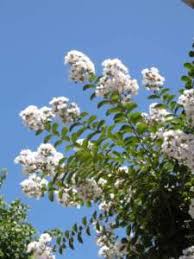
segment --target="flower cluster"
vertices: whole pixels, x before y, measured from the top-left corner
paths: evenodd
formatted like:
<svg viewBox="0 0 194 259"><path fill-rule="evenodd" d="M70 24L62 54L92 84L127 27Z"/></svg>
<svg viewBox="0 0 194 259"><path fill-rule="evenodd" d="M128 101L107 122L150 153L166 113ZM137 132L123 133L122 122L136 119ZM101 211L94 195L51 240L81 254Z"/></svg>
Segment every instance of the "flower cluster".
<svg viewBox="0 0 194 259"><path fill-rule="evenodd" d="M105 258L122 258L127 255L127 242L123 242L123 240L119 241L116 241L116 239L112 231L110 230L108 230L102 227L98 233L96 240L96 244L100 247L99 252L99 256L101 256Z"/></svg>
<svg viewBox="0 0 194 259"><path fill-rule="evenodd" d="M34 152L28 149L24 150L21 151L19 155L15 159L15 163L23 165L22 166L23 170L25 174L29 174L37 172L52 176L56 173L56 169L59 165L60 160L63 158L63 154L59 152L57 152L55 148L50 144L42 144L38 147L37 151Z"/></svg>
<svg viewBox="0 0 194 259"><path fill-rule="evenodd" d="M151 105L150 103L149 110L149 114L145 113L142 113L142 115L145 119L146 121L151 122L163 122L168 119L167 118L166 116L170 114L167 110L159 106L158 103L152 103Z"/></svg>
<svg viewBox="0 0 194 259"><path fill-rule="evenodd" d="M67 185L67 184L61 189L57 191L55 191L55 195L58 202L64 206L66 207L71 206L77 207L79 208L81 203L84 202L90 201L94 201L98 198L99 198L102 193L102 190L95 180L91 179L87 179L89 180L82 181L77 183L73 182L71 184Z"/></svg>
<svg viewBox="0 0 194 259"><path fill-rule="evenodd" d="M65 97L55 97L48 103L50 104L52 108L52 112L63 120L63 122L70 123L68 122L73 122L80 114L80 110L77 104L73 102L74 103L69 103L69 99Z"/></svg>
<svg viewBox="0 0 194 259"><path fill-rule="evenodd" d="M179 259L194 259L194 246L192 246L188 248L183 250L183 256L180 256Z"/></svg>
<svg viewBox="0 0 194 259"><path fill-rule="evenodd" d="M93 201L100 197L101 193L102 195L102 190L94 179L86 179L86 180L78 184L76 187L78 194L81 200L85 201L89 201L93 200Z"/></svg>
<svg viewBox="0 0 194 259"><path fill-rule="evenodd" d="M167 154L169 157L177 159L180 163L187 166L193 171L194 169L194 149L193 151L194 143L194 135L192 134L187 134L180 130L168 130L170 131L165 131L163 134L163 141L162 148L163 152Z"/></svg>
<svg viewBox="0 0 194 259"><path fill-rule="evenodd" d="M96 96L103 96L109 93L110 92L118 91L120 94L124 94L130 98L132 96L136 95L139 87L137 81L131 78L128 72L128 71L127 67L123 65L121 61L118 59L107 59L102 63L103 69L103 75L100 79L98 84L96 88Z"/></svg>
<svg viewBox="0 0 194 259"><path fill-rule="evenodd" d="M193 127L194 127L194 89L190 89L188 90L184 90L183 94L179 96L178 103L181 104L184 108L185 112L189 122L190 122Z"/></svg>
<svg viewBox="0 0 194 259"><path fill-rule="evenodd" d="M154 67L152 67L149 69L147 68L142 70L143 80L143 85L145 85L147 89L154 90L159 90L164 84L165 78L162 76L160 74L158 69Z"/></svg>
<svg viewBox="0 0 194 259"><path fill-rule="evenodd" d="M104 211L108 212L112 209L114 202L110 200L108 201L104 201L106 200L102 201L99 205L99 209Z"/></svg>
<svg viewBox="0 0 194 259"><path fill-rule="evenodd" d="M77 104L73 102L71 103L70 103L68 98L64 97L54 97L50 102L51 108L45 106L41 108L31 105L26 108L22 111L20 112L20 116L25 126L35 131L44 130L47 122L51 121L55 116L59 116L62 121L66 123L73 122L80 114L80 110Z"/></svg>
<svg viewBox="0 0 194 259"><path fill-rule="evenodd" d="M55 191L55 196L58 202L65 207L69 207L73 206L74 207L78 207L79 209L80 205L80 201L78 201L77 196L77 190L71 186L65 186L59 191Z"/></svg>
<svg viewBox="0 0 194 259"><path fill-rule="evenodd" d="M28 253L33 255L35 259L54 259L56 258L54 254L53 255L53 250L51 246L50 247L50 243L52 239L52 237L47 233L45 233L41 235L38 241L34 241L28 244L27 250L27 254Z"/></svg>
<svg viewBox="0 0 194 259"><path fill-rule="evenodd" d="M43 178L43 179L36 175L37 174L33 174L29 176L30 177L26 179L20 183L22 190L29 198L33 197L38 199L42 197L46 189L48 182L47 180Z"/></svg>
<svg viewBox="0 0 194 259"><path fill-rule="evenodd" d="M26 127L35 131L42 130L45 128L45 123L51 120L52 117L54 116L50 108L46 107L39 108L36 106L31 105L27 107L27 108L20 112L20 114L19 114L22 119L22 120Z"/></svg>
<svg viewBox="0 0 194 259"><path fill-rule="evenodd" d="M65 63L65 64L69 64L71 68L70 71L70 79L76 82L82 82L87 81L89 80L91 76L95 74L95 69L94 65L90 59L84 54L83 53L76 50L73 50L68 52L64 59Z"/></svg>

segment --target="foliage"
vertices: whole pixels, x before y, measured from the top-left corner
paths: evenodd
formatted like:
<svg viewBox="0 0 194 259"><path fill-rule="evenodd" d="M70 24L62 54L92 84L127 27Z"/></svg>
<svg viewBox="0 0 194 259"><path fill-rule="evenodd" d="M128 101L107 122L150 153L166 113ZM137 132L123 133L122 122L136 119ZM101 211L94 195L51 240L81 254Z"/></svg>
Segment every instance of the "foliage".
<svg viewBox="0 0 194 259"><path fill-rule="evenodd" d="M14 201L9 204L5 202L3 197L1 195L0 200L0 258L5 259L28 259L27 250L27 244L31 241L34 234L35 230L31 225L26 222L27 207L18 200ZM6 175L5 171L0 174L0 182L2 185L4 178L5 180Z"/></svg>
<svg viewBox="0 0 194 259"><path fill-rule="evenodd" d="M157 258L161 259L178 258L182 255L182 251L194 244L194 222L189 212L191 201L193 197L193 189L194 179L191 168L182 160L165 152L163 133L170 130L174 132L178 130L187 134L194 134L194 128L185 111L185 107L178 102L175 95L171 94L169 88L158 86L154 89L150 87L151 93L148 97L149 100L157 100L158 104L154 106L156 110L156 117L143 114L138 109L137 103L130 97L121 94L120 90L104 91L96 108L105 110L103 118L99 119L96 115L92 115L86 112L82 112L72 121L59 123L55 120L48 120L44 125L44 130L35 131L37 135L45 131L44 143L53 143L54 147L64 151L64 156L60 161L52 174L45 169L38 168L37 173L43 178L47 178L48 182L47 188L44 187L43 193L47 194L51 201L58 199L64 206L88 206L99 205L100 210L95 211L89 219L83 218L82 223L74 225L71 230L63 232L57 229L50 232L56 237L56 246L61 254L68 247L74 249L75 239L83 244L83 233L90 235L93 226L97 234L97 242L104 250L100 253L107 258L125 258L132 259ZM185 89L193 89L194 71L194 62L183 64L188 72L182 78L185 87L179 90L182 95ZM92 101L96 96L96 88L100 89L99 82L104 82L101 76L90 75L89 82L82 87L84 91L90 91ZM100 189L93 192L88 187L90 182L95 190L94 181ZM18 161L25 167L25 162L19 157ZM163 115L162 120L157 117L161 111ZM106 240L102 242L103 236L107 236ZM127 84L132 83L127 77ZM86 78L80 75L75 78ZM193 57L193 49L189 55ZM84 139L80 145L80 137ZM110 250L116 253L111 255ZM106 80L107 78L110 74L106 73Z"/></svg>

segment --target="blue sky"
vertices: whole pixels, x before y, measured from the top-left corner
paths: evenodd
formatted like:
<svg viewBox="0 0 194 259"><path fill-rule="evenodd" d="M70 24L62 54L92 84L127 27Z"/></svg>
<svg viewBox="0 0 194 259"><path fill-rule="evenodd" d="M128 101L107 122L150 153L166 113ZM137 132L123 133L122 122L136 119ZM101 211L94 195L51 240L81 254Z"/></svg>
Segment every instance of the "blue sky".
<svg viewBox="0 0 194 259"><path fill-rule="evenodd" d="M14 1L0 0L0 87L1 91L0 112L1 123L0 130L0 167L8 167L9 175L3 193L8 201L19 198L31 207L29 215L30 221L41 231L53 227L68 228L83 215L89 213L85 210L65 209L56 204L52 204L45 199L40 201L35 201L24 197L19 188L19 183L23 178L20 168L13 163L14 158L22 148L29 148L34 149L41 142L41 138L34 137L33 133L24 128L18 116L19 111L31 104L41 106L46 105L53 96L66 96L80 104L81 109L95 112L95 106L91 104L78 86L73 85L67 78L67 70L63 64L64 53L72 49L76 49L87 53L97 65L97 70L100 71L100 63L107 58L120 58L128 66L133 77L140 79L140 72L144 67L157 66L166 78L167 85L175 91L182 86L179 78L184 72L182 63L187 60L187 54L194 36L194 11L185 5L179 0L165 0L161 1L151 0L123 0L119 1L113 0L100 0L96 1L86 0L60 0L56 1L50 0L35 0L31 1L21 0ZM81 246L74 252L67 251L64 258L85 259L95 259L97 251L92 239L87 239L85 245ZM147 107L142 88L137 99L142 109Z"/></svg>

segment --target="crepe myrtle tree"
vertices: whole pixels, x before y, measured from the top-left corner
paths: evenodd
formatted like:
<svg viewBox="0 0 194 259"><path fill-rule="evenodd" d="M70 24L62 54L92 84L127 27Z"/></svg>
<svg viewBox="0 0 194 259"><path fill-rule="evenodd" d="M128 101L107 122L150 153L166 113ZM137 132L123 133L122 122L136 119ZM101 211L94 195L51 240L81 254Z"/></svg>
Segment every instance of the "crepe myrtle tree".
<svg viewBox="0 0 194 259"><path fill-rule="evenodd" d="M4 198L0 195L0 258L5 259L31 259L27 251L27 247L28 243L32 240L33 236L35 233L35 229L31 225L26 222L27 207L18 200L14 201L9 204L5 202ZM0 187L1 187L6 177L6 171L1 169L0 174Z"/></svg>
<svg viewBox="0 0 194 259"><path fill-rule="evenodd" d="M192 60L184 64L187 71L186 75L182 76L183 88L179 89L179 96L172 94L170 89L165 87L165 79L155 67L144 69L142 73L142 84L148 91L148 100L153 101L150 105L148 113L142 112L134 98L139 88L137 81L131 77L126 66L118 59L107 59L102 63L103 69L101 76L96 74L94 64L86 55L78 51L72 50L65 55L65 62L70 68L70 77L77 85L81 83L83 91L89 91L91 102L94 98L97 103L97 109L102 109L101 118L87 112L81 112L77 104L71 102L65 97L54 97L50 102L48 107L29 106L20 113L23 123L38 135L43 133L44 139L42 144L34 151L28 149L22 150L14 162L21 164L24 173L27 177L21 184L21 188L27 196L37 198L47 195L50 200L59 202L62 206L79 208L83 206L92 207L94 211L91 216L80 219L80 223L75 223L70 230L62 231L58 229L54 229L49 232L55 240L54 248L58 250L61 254L69 248L73 249L77 242L83 243L84 235L90 235L95 233L100 256L111 259L116 258L141 259L194 258L194 137L194 64ZM194 58L194 51L190 50L189 57Z"/></svg>
<svg viewBox="0 0 194 259"><path fill-rule="evenodd" d="M3 196L0 196L0 258L3 259L55 259L51 245L52 237L47 233L41 234L39 238L35 237L36 232L35 228L27 222L27 213L28 207L19 200L12 201L10 204L5 201ZM7 176L7 171L3 168L0 172L0 189Z"/></svg>

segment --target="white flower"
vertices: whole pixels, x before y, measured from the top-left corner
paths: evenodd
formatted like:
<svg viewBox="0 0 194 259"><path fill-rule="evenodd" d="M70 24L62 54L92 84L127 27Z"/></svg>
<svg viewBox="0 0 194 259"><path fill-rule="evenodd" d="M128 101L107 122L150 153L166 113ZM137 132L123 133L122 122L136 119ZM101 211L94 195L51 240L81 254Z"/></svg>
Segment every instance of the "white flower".
<svg viewBox="0 0 194 259"><path fill-rule="evenodd" d="M99 256L104 257L105 257L109 256L110 250L111 249L107 246L105 245L101 247L98 252Z"/></svg>
<svg viewBox="0 0 194 259"><path fill-rule="evenodd" d="M99 209L104 211L108 211L107 212L112 208L113 202L112 201L106 202L108 201L102 201L99 205Z"/></svg>
<svg viewBox="0 0 194 259"><path fill-rule="evenodd" d="M103 227L102 227L101 231L98 231L98 234L96 240L96 244L101 247L100 248L98 253L100 257L101 256L107 258L122 258L127 255L127 242L117 241L116 240L116 239L112 230L108 230Z"/></svg>
<svg viewBox="0 0 194 259"><path fill-rule="evenodd" d="M126 66L122 64L122 62L118 59L107 59L102 63L103 69L103 75L100 79L98 84L96 88L96 96L103 96L109 93L110 92L118 91L119 93L124 95L123 99L125 99L127 95L128 98L137 94L139 86L138 85L137 81L131 78L128 72L128 70Z"/></svg>
<svg viewBox="0 0 194 259"><path fill-rule="evenodd" d="M103 186L107 184L107 180L101 177L100 177L98 181L98 185L103 187Z"/></svg>
<svg viewBox="0 0 194 259"><path fill-rule="evenodd" d="M32 241L32 242L28 244L27 249L27 253L29 253L33 255L35 259L55 259L55 255L53 254L53 250L51 246L50 247L50 243L52 239L52 237L47 233L45 233L41 235L38 241Z"/></svg>
<svg viewBox="0 0 194 259"><path fill-rule="evenodd" d="M187 134L180 130L168 130L170 131L165 131L162 133L163 137L163 141L162 148L163 152L165 153L171 158L177 159L179 163L188 166L188 169L189 167L191 171L194 171L194 135L192 134Z"/></svg>
<svg viewBox="0 0 194 259"><path fill-rule="evenodd" d="M76 189L80 198L81 199L85 201L89 201L93 200L93 201L100 197L101 193L102 195L102 190L94 179L87 179L87 180L83 182L78 184L76 187Z"/></svg>
<svg viewBox="0 0 194 259"><path fill-rule="evenodd" d="M38 242L36 241L32 241L32 242L28 244L27 249L27 253L31 253L37 250L38 246Z"/></svg>
<svg viewBox="0 0 194 259"><path fill-rule="evenodd" d="M164 84L165 78L162 76L160 74L158 69L154 67L152 67L149 69L147 68L142 70L143 80L143 85L145 85L147 89L155 90L159 90Z"/></svg>
<svg viewBox="0 0 194 259"><path fill-rule="evenodd" d="M76 200L77 195L77 191L74 187L70 186L65 186L64 188L59 191L55 191L55 195L58 202L65 207L73 206L74 207L80 208L80 205L79 201Z"/></svg>
<svg viewBox="0 0 194 259"><path fill-rule="evenodd" d="M52 108L52 112L58 116L64 121L62 122L70 123L68 122L73 122L80 114L80 110L77 104L75 103L69 103L69 99L65 97L55 97L48 103L50 104Z"/></svg>
<svg viewBox="0 0 194 259"><path fill-rule="evenodd" d="M30 177L26 179L20 183L22 190L28 197L33 197L38 199L43 196L45 190L47 186L48 182L46 179L42 179L38 176L34 174L33 174L29 176Z"/></svg>
<svg viewBox="0 0 194 259"><path fill-rule="evenodd" d="M49 235L51 234L45 233L44 233L40 235L39 242L44 243L50 243L52 239L53 238Z"/></svg>
<svg viewBox="0 0 194 259"><path fill-rule="evenodd" d="M25 174L29 174L37 172L46 174L51 176L55 175L55 173L56 169L59 165L60 160L64 157L62 153L56 151L56 149L50 144L41 144L38 148L36 152L32 152L31 150L22 150L19 155L15 159L15 163L18 163L22 165L23 170ZM65 166L62 164L60 164L60 167L61 167Z"/></svg>
<svg viewBox="0 0 194 259"><path fill-rule="evenodd" d="M32 152L31 150L27 149L26 150L22 150L19 155L19 156L16 157L14 161L17 164L21 164L23 169L24 173L28 174L36 172L38 170L37 157L37 152Z"/></svg>
<svg viewBox="0 0 194 259"><path fill-rule="evenodd" d="M44 142L42 145L41 143L37 150L38 155L45 156L53 155L56 151L56 150L53 145L52 145L48 143L45 144Z"/></svg>
<svg viewBox="0 0 194 259"><path fill-rule="evenodd" d="M194 246L192 246L188 248L183 250L183 256L180 256L179 259L194 259Z"/></svg>
<svg viewBox="0 0 194 259"><path fill-rule="evenodd" d="M69 64L71 68L70 71L70 79L76 82L81 82L88 81L90 78L90 76L95 74L95 69L94 65L90 59L83 53L75 50L73 50L68 52L64 59L65 63L65 64Z"/></svg>
<svg viewBox="0 0 194 259"><path fill-rule="evenodd" d="M151 123L152 122L163 122L173 117L170 117L172 116L166 117L171 114L165 109L161 107L160 107L158 103L152 103L151 105L150 103L149 110L149 114L145 113L142 113L142 115L146 121Z"/></svg>
<svg viewBox="0 0 194 259"><path fill-rule="evenodd" d="M188 90L184 90L183 94L179 97L178 102L180 104L183 106L188 120L192 127L194 127L194 89L190 89Z"/></svg>
<svg viewBox="0 0 194 259"><path fill-rule="evenodd" d="M38 107L31 105L32 106L28 106L27 108L20 112L20 114L19 114L22 119L23 123L30 129L37 131L40 130L44 130L45 126L45 123L51 120L52 116L53 118L54 116L50 108L46 107L43 107L39 109Z"/></svg>

